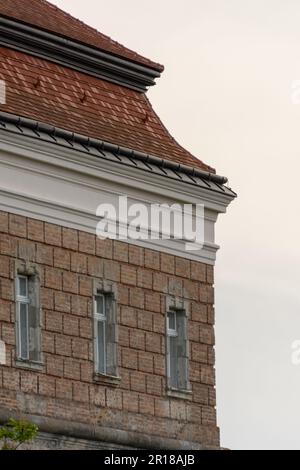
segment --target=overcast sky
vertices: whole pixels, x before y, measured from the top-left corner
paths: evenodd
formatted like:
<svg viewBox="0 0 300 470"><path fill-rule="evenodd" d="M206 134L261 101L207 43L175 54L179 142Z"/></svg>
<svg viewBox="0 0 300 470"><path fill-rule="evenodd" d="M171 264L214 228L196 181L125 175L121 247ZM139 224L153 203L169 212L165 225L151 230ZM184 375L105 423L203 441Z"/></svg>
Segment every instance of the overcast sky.
<svg viewBox="0 0 300 470"><path fill-rule="evenodd" d="M292 83L300 79L300 2L296 0L162 0L51 0L56 4L116 40L144 55L165 65L166 69L156 87L149 91L149 96L157 112L176 139L197 156L216 168L218 173L229 177L230 184L240 197L229 208L228 214L220 218L217 227L217 241L221 245L216 270L218 422L221 428L222 445L234 449L300 449L299 423L300 419L300 365L291 365L291 343L300 337L299 238L300 106L292 103Z"/></svg>

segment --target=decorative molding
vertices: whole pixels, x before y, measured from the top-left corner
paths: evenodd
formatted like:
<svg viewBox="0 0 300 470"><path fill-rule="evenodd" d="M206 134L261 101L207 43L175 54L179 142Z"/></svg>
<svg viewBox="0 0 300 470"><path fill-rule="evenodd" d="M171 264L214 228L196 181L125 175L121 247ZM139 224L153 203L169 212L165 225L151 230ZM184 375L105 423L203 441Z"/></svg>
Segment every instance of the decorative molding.
<svg viewBox="0 0 300 470"><path fill-rule="evenodd" d="M205 242L202 250L194 252L185 251L185 242L181 240L165 240L127 241L131 243L209 264L214 264L218 247L215 243L214 227L218 214L225 212L232 196L191 185L177 182L159 175L111 162L48 143L0 131L0 209L6 211L95 234L98 219L96 215L96 209L100 203L107 202L117 204L118 196L127 195L130 203L143 203L147 205L153 203L184 203L205 204Z"/></svg>
<svg viewBox="0 0 300 470"><path fill-rule="evenodd" d="M58 35L0 16L0 45L15 49L58 64L64 66L69 67L77 71L121 85L135 90L141 92L146 92L149 86L155 85L155 79L161 76L159 71L145 65L140 65L128 59L119 57L115 55L100 50L91 46L81 44L70 39L66 39Z"/></svg>
<svg viewBox="0 0 300 470"><path fill-rule="evenodd" d="M0 112L0 125L3 131L29 137L32 139L39 140L81 152L124 165L138 168L144 171L150 171L167 177L176 179L181 182L200 186L210 190L227 194L233 198L237 195L229 188L225 186L228 181L226 177L221 176L193 167L177 163L138 151L113 144L97 139L91 138L30 119L4 112Z"/></svg>

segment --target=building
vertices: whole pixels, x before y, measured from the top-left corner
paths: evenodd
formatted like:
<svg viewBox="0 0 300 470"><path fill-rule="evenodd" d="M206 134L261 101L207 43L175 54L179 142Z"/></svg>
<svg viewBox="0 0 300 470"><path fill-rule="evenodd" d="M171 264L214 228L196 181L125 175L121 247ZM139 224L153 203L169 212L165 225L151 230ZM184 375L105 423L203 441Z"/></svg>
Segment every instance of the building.
<svg viewBox="0 0 300 470"><path fill-rule="evenodd" d="M214 228L218 215L224 212L236 195L214 170L181 147L170 135L152 108L145 93L163 71L163 67L135 53L86 25L44 0L0 0L0 78L3 90L0 111L0 335L1 342L0 391L0 422L12 416L29 419L38 424L41 433L33 448L61 448L116 449L124 448L199 449L220 448L219 433L216 421L214 334L214 264L218 247L215 243ZM204 204L205 233L203 249L196 251L186 249L186 240L172 239L123 240L102 239L96 236L96 227L99 222L96 212L100 203L118 205L119 196L128 196L128 204L140 203L149 208L151 204Z"/></svg>

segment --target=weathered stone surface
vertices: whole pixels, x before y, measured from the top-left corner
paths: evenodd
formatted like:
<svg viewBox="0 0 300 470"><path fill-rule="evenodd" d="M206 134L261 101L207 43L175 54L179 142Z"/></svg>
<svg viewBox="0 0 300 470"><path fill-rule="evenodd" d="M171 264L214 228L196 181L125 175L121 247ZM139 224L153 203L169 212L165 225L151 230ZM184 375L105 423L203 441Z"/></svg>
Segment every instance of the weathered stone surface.
<svg viewBox="0 0 300 470"><path fill-rule="evenodd" d="M52 422L51 430L43 424L42 433L31 447L45 449L101 449L134 448L134 432L140 436L140 446L145 445L148 436L153 445L162 448L181 448L187 445L210 448L219 446L219 433L216 423L215 401L213 279L212 267L119 242L104 242L97 240L96 236L17 216L1 213L0 238L0 339L6 343L7 364L0 367L0 408L8 413L39 415L40 422ZM42 340L43 365L35 370L24 370L15 363L15 315L13 267L17 259L27 259L37 264L41 272ZM94 382L92 301L94 280L103 277L116 284L118 296L118 330L119 384ZM190 377L192 392L189 400L171 398L166 394L165 318L166 298L169 294L182 298L191 305L189 325ZM99 426L98 438L92 437L95 423ZM110 436L102 432L107 428L115 430Z"/></svg>

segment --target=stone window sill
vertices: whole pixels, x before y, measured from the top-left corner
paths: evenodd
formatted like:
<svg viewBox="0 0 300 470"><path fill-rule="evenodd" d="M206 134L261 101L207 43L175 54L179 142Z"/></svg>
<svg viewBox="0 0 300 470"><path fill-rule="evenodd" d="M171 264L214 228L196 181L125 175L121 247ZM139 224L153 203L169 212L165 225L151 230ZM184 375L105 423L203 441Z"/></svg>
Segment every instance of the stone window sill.
<svg viewBox="0 0 300 470"><path fill-rule="evenodd" d="M182 390L170 388L168 389L167 390L167 396L174 398L186 400L192 401L192 391L190 390Z"/></svg>
<svg viewBox="0 0 300 470"><path fill-rule="evenodd" d="M16 367L34 371L42 371L44 368L45 364L42 362L35 362L25 361L18 359L16 361Z"/></svg>
<svg viewBox="0 0 300 470"><path fill-rule="evenodd" d="M114 386L115 387L119 386L121 381L121 378L117 376L112 376L99 373L95 373L93 379L94 377L94 382L101 384Z"/></svg>

